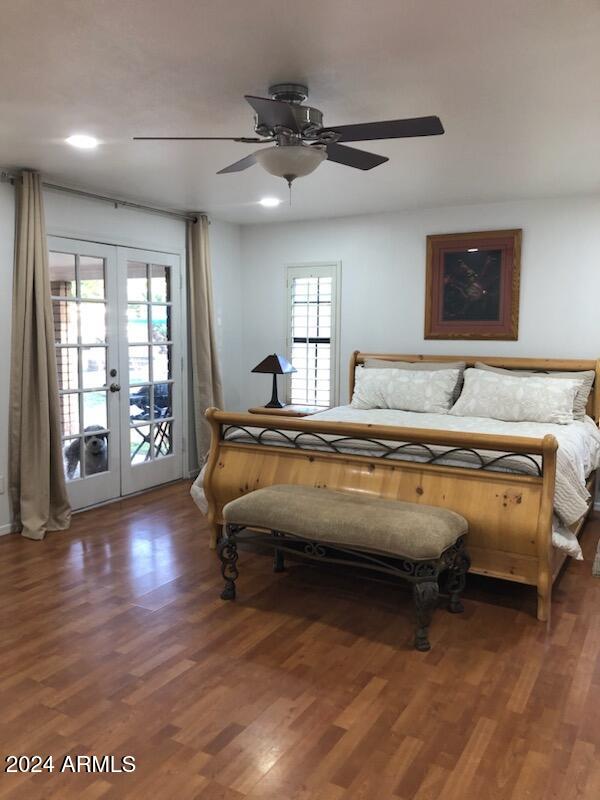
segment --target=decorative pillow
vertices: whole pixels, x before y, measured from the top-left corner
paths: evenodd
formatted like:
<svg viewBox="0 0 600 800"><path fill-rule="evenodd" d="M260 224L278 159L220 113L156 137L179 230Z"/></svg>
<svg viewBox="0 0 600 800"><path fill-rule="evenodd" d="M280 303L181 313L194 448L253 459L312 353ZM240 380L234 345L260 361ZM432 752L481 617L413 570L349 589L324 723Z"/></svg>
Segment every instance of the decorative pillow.
<svg viewBox="0 0 600 800"><path fill-rule="evenodd" d="M449 413L458 416L485 417L508 421L528 421L567 424L573 421L573 404L575 396L581 385L581 380L554 379L545 377L518 377L502 375L479 369L467 369L465 373L464 387L460 397Z"/></svg>
<svg viewBox="0 0 600 800"><path fill-rule="evenodd" d="M574 420L583 420L586 414L587 403L595 378L595 374L594 370L575 372L556 372L554 371L546 373L521 370L511 370L490 366L481 362L475 362L475 368L491 372L518 377L529 377L533 376L543 378L557 378L575 380L581 380L582 384L575 397L573 411Z"/></svg>
<svg viewBox="0 0 600 800"><path fill-rule="evenodd" d="M459 370L458 378L454 390L452 398L452 404L456 401L460 394L463 382L463 374L466 367L466 362L430 362L424 361L414 362L390 361L382 359L366 359L364 366L368 369L376 368L381 369L421 370L430 371Z"/></svg>
<svg viewBox="0 0 600 800"><path fill-rule="evenodd" d="M359 366L355 370L355 386L351 403L352 407L361 409L384 408L412 411L447 414L452 404L452 396L458 379L459 371L454 369L440 371L381 369L365 369Z"/></svg>

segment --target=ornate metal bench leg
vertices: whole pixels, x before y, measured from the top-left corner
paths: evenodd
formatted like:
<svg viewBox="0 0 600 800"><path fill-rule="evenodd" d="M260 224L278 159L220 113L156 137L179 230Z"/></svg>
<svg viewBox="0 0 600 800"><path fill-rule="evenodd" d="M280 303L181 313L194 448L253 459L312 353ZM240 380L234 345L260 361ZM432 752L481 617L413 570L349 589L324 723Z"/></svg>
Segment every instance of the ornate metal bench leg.
<svg viewBox="0 0 600 800"><path fill-rule="evenodd" d="M282 551L275 547L273 566L273 571L276 573L284 572L285 570L284 556Z"/></svg>
<svg viewBox="0 0 600 800"><path fill-rule="evenodd" d="M428 638L428 629L439 595L439 589L437 579L433 579L413 584L413 593L416 611L417 623L417 627L415 637L415 648L420 651L427 651L431 648Z"/></svg>
<svg viewBox="0 0 600 800"><path fill-rule="evenodd" d="M275 573L279 573L285 571L284 554L279 548L275 547L274 551L273 570ZM277 531L272 531L273 538L277 539L281 534Z"/></svg>
<svg viewBox="0 0 600 800"><path fill-rule="evenodd" d="M226 584L220 596L224 600L234 600L236 595L235 581L239 575L236 564L238 558L237 545L235 537L238 527L231 525L226 525L225 534L218 546L218 553L221 560L221 571Z"/></svg>
<svg viewBox="0 0 600 800"><path fill-rule="evenodd" d="M452 613L462 613L464 610L460 597L465 587L466 581L466 575L470 566L470 558L466 549L463 544L457 552L452 563L448 569L447 588L449 595L449 611Z"/></svg>

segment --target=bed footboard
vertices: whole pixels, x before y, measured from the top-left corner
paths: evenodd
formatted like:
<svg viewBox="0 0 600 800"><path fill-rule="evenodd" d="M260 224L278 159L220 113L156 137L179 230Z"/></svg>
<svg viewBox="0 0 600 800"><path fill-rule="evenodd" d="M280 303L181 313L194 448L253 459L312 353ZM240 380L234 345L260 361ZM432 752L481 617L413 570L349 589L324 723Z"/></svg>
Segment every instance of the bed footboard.
<svg viewBox="0 0 600 800"><path fill-rule="evenodd" d="M538 595L538 619L549 622L553 573L552 521L557 442L552 435L539 439L392 427L224 412L209 408L206 415L212 430L212 443L204 481L212 530L211 547L215 547L222 522L222 509L227 502L250 491L270 485L291 483L366 493L387 498L447 507L465 516L470 526L468 543L473 572L536 586ZM453 466L442 462L451 453L468 455L470 466ZM501 471L504 461L510 460L511 470L521 461L524 474ZM353 441L369 449L364 455L347 451ZM408 449L419 461L402 459Z"/></svg>

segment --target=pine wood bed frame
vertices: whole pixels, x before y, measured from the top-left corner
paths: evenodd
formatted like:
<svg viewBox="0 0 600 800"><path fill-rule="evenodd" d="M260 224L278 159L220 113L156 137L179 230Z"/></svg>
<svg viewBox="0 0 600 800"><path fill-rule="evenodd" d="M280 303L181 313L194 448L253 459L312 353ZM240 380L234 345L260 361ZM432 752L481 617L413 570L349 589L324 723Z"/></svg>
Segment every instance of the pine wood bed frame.
<svg viewBox="0 0 600 800"><path fill-rule="evenodd" d="M557 442L550 434L541 439L324 421L227 412L209 408L206 414L212 430L212 441L204 482L212 529L211 547L215 547L223 524L222 509L227 502L250 491L279 483L299 484L366 493L384 497L447 507L461 513L469 522L468 546L472 559L472 572L537 587L537 619L550 622L552 586L567 556L552 547L552 521ZM385 445L378 456L349 453L332 446L328 452L316 448L323 436L367 440L371 443L397 442L399 448L405 443L482 451L499 451L523 457L542 456L538 475L490 471L475 465L471 468L401 460L387 457L390 445ZM588 413L598 425L600 418L600 360L569 360L484 357L487 364L498 367L549 372L595 370L596 377L588 404ZM370 358L409 362L428 361L465 361L469 367L482 357L383 354L354 352L350 362L350 398L353 392L355 367ZM282 444L264 444L260 434L276 430ZM227 438L241 430L254 432L254 441ZM588 481L592 509L597 475L593 472ZM586 521L587 513L571 529L578 535Z"/></svg>

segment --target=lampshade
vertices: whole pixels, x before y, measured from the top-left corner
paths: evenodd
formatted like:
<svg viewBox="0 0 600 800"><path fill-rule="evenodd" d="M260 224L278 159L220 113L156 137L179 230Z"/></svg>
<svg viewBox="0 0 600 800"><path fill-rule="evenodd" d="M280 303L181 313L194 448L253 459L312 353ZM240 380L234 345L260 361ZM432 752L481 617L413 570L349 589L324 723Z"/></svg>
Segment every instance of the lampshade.
<svg viewBox="0 0 600 800"><path fill-rule="evenodd" d="M265 359L264 359L255 367L251 371L255 373L287 374L288 373L296 372L296 369L283 356L276 354L268 355Z"/></svg>
<svg viewBox="0 0 600 800"><path fill-rule="evenodd" d="M266 171L275 176L284 178L290 182L296 178L305 176L313 172L327 156L326 148L321 145L312 145L297 144L293 145L275 146L256 151L254 155L257 161Z"/></svg>

